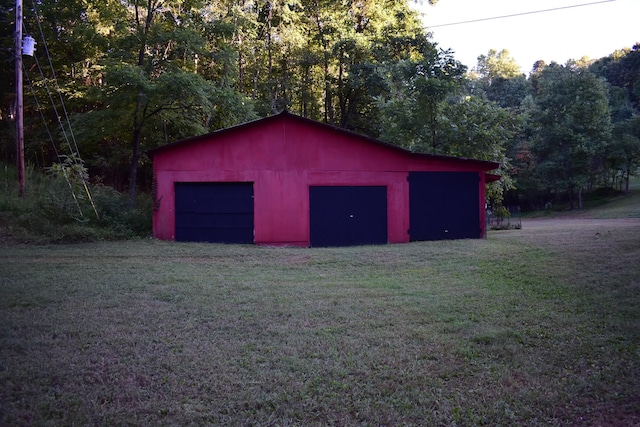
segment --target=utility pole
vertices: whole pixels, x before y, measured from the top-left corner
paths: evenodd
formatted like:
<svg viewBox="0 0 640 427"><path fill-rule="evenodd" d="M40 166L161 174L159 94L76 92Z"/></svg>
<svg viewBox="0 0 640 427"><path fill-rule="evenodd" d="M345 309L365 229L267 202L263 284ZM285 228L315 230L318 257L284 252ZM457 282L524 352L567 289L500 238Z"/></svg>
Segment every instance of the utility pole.
<svg viewBox="0 0 640 427"><path fill-rule="evenodd" d="M15 45L15 69L16 91L16 137L17 163L19 190L19 196L23 197L26 190L25 165L24 160L24 136L23 113L23 85L22 62L22 33L23 19L22 0L16 0L16 22Z"/></svg>

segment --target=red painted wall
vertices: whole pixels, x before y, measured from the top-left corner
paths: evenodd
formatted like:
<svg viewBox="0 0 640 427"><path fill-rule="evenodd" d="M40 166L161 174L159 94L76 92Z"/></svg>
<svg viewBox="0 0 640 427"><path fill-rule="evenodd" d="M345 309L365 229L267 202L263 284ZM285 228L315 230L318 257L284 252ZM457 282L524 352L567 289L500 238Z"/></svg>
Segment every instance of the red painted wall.
<svg viewBox="0 0 640 427"><path fill-rule="evenodd" d="M255 244L263 244L309 246L309 186L322 185L387 185L388 203L388 242L393 243L409 242L409 191L407 179L408 171L477 171L481 178L479 186L481 209L480 227L485 231L484 204L485 197L484 172L498 167L495 163L414 154L376 141L286 113L159 148L150 152L153 158L156 183L156 207L153 218L154 236L160 239L175 240L175 219L174 182L254 182Z"/></svg>

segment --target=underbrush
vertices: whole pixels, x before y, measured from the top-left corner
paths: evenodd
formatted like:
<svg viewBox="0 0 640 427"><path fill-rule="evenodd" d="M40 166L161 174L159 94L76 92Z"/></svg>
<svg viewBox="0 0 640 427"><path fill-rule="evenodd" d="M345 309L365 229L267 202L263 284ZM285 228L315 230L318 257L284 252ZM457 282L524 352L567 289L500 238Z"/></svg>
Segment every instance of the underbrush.
<svg viewBox="0 0 640 427"><path fill-rule="evenodd" d="M78 185L62 177L39 172L29 169L26 175L26 194L22 197L18 196L15 168L4 165L0 167L0 231L8 238L28 243L79 242L126 239L149 236L151 232L151 223L152 201L150 195L141 195L135 208L130 207L127 197L110 187L101 185Z"/></svg>
<svg viewBox="0 0 640 427"><path fill-rule="evenodd" d="M583 191L582 208L578 207L578 202L577 195L575 195L573 210L566 194L550 194L543 199L538 199L536 203L522 199L515 198L514 194L510 194L508 198L514 203L519 204L522 208L522 212L523 216L532 218L552 216L569 212L576 213L602 208L608 208L612 204L617 204L636 205L640 192L640 176L631 176L629 183L629 192L624 191L623 187L618 186L615 188L610 186L594 188L588 191Z"/></svg>
<svg viewBox="0 0 640 427"><path fill-rule="evenodd" d="M602 218L623 218L628 217L635 218L640 217L640 189L632 187L628 193L618 191L610 189L600 189L585 195L582 209L574 208L572 211L568 203L561 203L549 204L546 209L542 210L523 212L522 216L527 218L553 217L570 215L571 216L580 216Z"/></svg>

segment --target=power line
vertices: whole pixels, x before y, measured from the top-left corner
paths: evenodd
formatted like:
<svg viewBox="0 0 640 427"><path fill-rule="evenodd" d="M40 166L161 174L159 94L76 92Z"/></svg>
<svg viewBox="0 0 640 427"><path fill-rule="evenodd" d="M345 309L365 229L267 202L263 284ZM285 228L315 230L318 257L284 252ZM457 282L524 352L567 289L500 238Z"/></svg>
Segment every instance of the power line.
<svg viewBox="0 0 640 427"><path fill-rule="evenodd" d="M566 9L588 6L616 1L617 0L604 0L600 1L575 5L559 7L555 8L540 10L519 13L507 15L476 19L472 20L456 22L452 23L442 24L427 26L429 28L435 28L458 25L466 24L499 19L508 18L527 15L548 12Z"/></svg>
<svg viewBox="0 0 640 427"><path fill-rule="evenodd" d="M71 125L68 113L65 106L61 90L55 72L42 27L40 23L41 20L37 10L35 0L32 0L33 10L40 33L46 56L47 57L50 69L64 114L71 139L70 141L57 108L40 64L35 55L34 58L43 80L50 101L58 121L61 130L70 152L73 166L85 167L82 159L81 159L79 150ZM96 216L99 220L99 215L87 183L87 177L81 174L81 178L82 184ZM65 172L65 177L69 186L81 216L83 216L82 210L79 204L72 186ZM56 154L59 160L62 158L56 148ZM47 127L52 144L55 144ZM36 95L36 104L38 104L37 99ZM64 172L64 164L62 167Z"/></svg>

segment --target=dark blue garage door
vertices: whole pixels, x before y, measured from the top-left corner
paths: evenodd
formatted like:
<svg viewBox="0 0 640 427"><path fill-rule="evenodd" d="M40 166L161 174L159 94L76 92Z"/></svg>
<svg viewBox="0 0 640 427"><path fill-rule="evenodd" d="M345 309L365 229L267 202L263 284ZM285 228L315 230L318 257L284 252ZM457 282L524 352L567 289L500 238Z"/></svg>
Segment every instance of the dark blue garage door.
<svg viewBox="0 0 640 427"><path fill-rule="evenodd" d="M176 241L214 242L219 243L254 243L254 218L253 183L236 182L228 183L175 183L175 203Z"/></svg>
<svg viewBox="0 0 640 427"><path fill-rule="evenodd" d="M312 186L310 190L310 245L316 247L341 246L380 244L387 244L387 192L385 186Z"/></svg>
<svg viewBox="0 0 640 427"><path fill-rule="evenodd" d="M479 207L479 177L477 172L411 172L409 176L410 198L410 239L414 241L471 238L481 238Z"/></svg>

